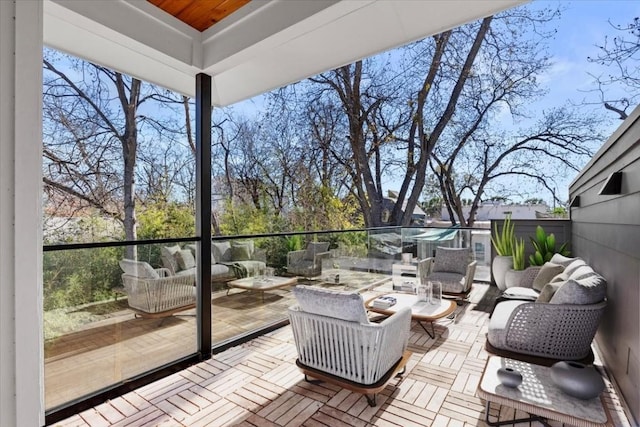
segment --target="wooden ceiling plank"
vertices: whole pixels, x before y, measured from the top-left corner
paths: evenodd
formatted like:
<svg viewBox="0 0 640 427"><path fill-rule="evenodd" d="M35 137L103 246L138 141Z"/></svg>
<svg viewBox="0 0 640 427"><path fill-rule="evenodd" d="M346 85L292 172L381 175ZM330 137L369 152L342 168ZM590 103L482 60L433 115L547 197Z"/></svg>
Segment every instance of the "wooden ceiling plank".
<svg viewBox="0 0 640 427"><path fill-rule="evenodd" d="M185 23L200 31L204 31L249 2L251 0L147 0L151 3Z"/></svg>

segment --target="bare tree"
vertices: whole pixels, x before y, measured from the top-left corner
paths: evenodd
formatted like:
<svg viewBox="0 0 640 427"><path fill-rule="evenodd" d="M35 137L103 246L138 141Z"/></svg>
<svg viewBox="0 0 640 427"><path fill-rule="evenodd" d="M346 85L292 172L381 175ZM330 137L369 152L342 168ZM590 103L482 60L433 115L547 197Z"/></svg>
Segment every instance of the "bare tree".
<svg viewBox="0 0 640 427"><path fill-rule="evenodd" d="M518 133L508 134L476 133L448 151L435 152L431 160L431 169L439 184L445 204L454 223L471 227L475 220L475 215L483 200L492 196L505 199L511 196L523 196L521 182L533 183L537 195L546 192L551 194L555 201L559 201L556 192L558 179L566 177L568 172L577 173L584 162L592 156L591 146L602 138L598 130L599 123L595 118L565 109L557 109L547 114L534 125ZM463 209L465 205L471 207L466 217ZM464 199L470 197L470 201Z"/></svg>
<svg viewBox="0 0 640 427"><path fill-rule="evenodd" d="M343 162L350 175L353 193L357 196L367 226L382 226L383 175L395 172L401 183L396 203L390 217L390 224L408 225L425 183L430 157L434 151L447 152L463 145L481 132L486 132L494 126L489 124L501 112L515 116L522 115L519 106L542 93L536 78L549 64L536 45L550 35L541 28L558 14L552 10L534 13L525 7L454 29L413 44L405 49L400 69L381 59L361 61L309 79L317 88L310 97L313 105L336 103L341 107L351 156L334 159ZM526 34L532 40L526 43L520 34ZM340 139L334 135L333 143Z"/></svg>
<svg viewBox="0 0 640 427"><path fill-rule="evenodd" d="M44 177L45 189L50 199L78 209L89 206L120 221L123 225L125 240L135 240L137 236L135 214L137 157L141 136L139 130L142 123L152 121L143 112L143 105L152 101L157 102L172 96L169 92L100 66L52 52L47 50L44 61ZM127 256L135 258L135 246L127 247Z"/></svg>
<svg viewBox="0 0 640 427"><path fill-rule="evenodd" d="M640 99L640 18L636 17L631 23L624 25L610 24L621 35L612 38L606 37L604 43L598 46L600 52L595 58L589 57L588 61L600 64L609 68L610 72L593 76L598 87L594 91L598 93L600 101L605 108L615 113L622 121L628 117L627 109L635 107ZM617 85L624 90L624 96L608 95L607 90Z"/></svg>

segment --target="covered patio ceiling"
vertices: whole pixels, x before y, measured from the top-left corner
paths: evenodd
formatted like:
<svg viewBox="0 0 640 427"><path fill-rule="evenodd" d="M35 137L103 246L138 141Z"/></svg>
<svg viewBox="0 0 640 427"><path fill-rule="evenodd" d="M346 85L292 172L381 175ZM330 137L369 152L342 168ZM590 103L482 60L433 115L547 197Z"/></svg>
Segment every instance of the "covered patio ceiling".
<svg viewBox="0 0 640 427"><path fill-rule="evenodd" d="M190 96L195 94L194 76L199 73L210 74L213 80L212 97L214 105L222 106L231 104L316 74L443 31L524 3L524 0L325 0L303 1L277 0L252 0L201 32L146 0L44 0L44 44L51 47Z"/></svg>

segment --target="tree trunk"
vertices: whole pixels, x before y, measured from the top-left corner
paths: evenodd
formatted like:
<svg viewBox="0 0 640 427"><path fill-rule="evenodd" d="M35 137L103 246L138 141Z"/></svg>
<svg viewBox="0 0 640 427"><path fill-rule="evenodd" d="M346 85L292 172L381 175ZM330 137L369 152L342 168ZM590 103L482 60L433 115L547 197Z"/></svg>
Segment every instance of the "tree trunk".
<svg viewBox="0 0 640 427"><path fill-rule="evenodd" d="M133 241L137 239L137 229L135 209L135 171L137 151L137 128L136 117L140 91L141 81L133 77L128 98L126 95L126 86L121 74L116 73L116 85L125 116L125 127L122 139L124 170L123 192L124 194L124 221L125 239L129 241ZM127 258L132 259L137 259L137 246L127 246L126 251Z"/></svg>

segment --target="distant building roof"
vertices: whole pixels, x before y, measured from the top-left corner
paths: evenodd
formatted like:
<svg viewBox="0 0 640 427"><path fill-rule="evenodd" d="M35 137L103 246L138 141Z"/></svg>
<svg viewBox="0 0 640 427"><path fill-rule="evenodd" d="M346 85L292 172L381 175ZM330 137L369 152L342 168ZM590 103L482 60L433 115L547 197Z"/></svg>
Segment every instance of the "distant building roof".
<svg viewBox="0 0 640 427"><path fill-rule="evenodd" d="M475 221L488 221L496 219L503 219L510 213L512 219L534 219L541 214L549 211L549 207L545 204L529 204L525 205L515 204L506 205L504 204L490 203L479 206L475 216ZM447 209L443 206L441 213L441 219L444 221L452 221ZM463 212L465 218L468 218L470 207L464 205Z"/></svg>

